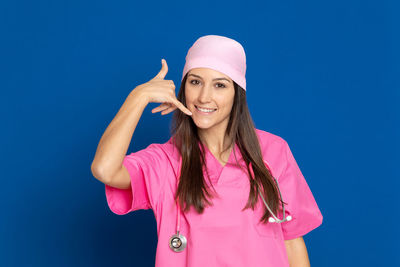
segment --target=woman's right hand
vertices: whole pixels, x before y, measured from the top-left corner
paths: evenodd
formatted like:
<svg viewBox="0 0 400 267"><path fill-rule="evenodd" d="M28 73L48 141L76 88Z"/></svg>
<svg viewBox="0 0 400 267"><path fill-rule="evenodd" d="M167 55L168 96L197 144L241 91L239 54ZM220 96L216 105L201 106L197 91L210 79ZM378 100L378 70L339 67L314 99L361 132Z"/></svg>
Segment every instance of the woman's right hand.
<svg viewBox="0 0 400 267"><path fill-rule="evenodd" d="M140 91L146 98L148 102L162 103L161 105L153 109L151 113L162 111L161 114L164 115L169 113L173 111L178 107L181 111L190 116L192 115L191 111L185 107L182 103L178 101L175 95L175 86L173 80L163 80L168 71L168 67L166 61L162 58L162 67L158 74L154 78L147 82L136 87L133 91Z"/></svg>

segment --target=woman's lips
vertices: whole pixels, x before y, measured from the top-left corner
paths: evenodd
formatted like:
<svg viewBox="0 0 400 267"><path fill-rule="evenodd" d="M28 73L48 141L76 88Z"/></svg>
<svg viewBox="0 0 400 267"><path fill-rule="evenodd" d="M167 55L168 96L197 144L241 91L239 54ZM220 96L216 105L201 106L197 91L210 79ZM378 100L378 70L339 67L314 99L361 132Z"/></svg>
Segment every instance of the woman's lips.
<svg viewBox="0 0 400 267"><path fill-rule="evenodd" d="M210 112L204 112L198 109L196 105L195 107L197 112L203 115L209 115L213 114L216 110L216 108L214 111Z"/></svg>

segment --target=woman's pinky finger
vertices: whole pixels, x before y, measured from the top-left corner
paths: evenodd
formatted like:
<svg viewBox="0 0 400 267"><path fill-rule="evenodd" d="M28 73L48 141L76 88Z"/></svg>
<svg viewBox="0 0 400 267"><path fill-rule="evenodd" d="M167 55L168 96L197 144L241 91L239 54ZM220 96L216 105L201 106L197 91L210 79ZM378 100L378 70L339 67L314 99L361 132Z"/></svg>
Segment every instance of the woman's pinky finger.
<svg viewBox="0 0 400 267"><path fill-rule="evenodd" d="M161 114L164 115L169 113L175 110L177 108L174 106L172 106L164 110Z"/></svg>
<svg viewBox="0 0 400 267"><path fill-rule="evenodd" d="M152 113L153 113L165 110L170 107L170 104L168 103L163 103L161 104L157 107L153 109L152 108Z"/></svg>
<svg viewBox="0 0 400 267"><path fill-rule="evenodd" d="M182 110L182 112L190 116L192 115L192 112L187 108L180 102L176 99L173 99L173 102L175 106L181 110Z"/></svg>

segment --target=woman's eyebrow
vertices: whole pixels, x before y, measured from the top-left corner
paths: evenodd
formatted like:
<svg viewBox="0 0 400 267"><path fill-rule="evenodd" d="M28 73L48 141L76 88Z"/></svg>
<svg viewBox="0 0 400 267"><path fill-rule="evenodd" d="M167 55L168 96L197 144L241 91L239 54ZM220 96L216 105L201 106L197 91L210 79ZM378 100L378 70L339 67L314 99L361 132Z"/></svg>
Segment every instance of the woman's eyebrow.
<svg viewBox="0 0 400 267"><path fill-rule="evenodd" d="M230 82L228 79L224 78L215 78L214 80L213 78L213 82L215 80L225 80L229 82ZM192 76L202 79L202 77L198 75L193 74L189 74L188 76Z"/></svg>

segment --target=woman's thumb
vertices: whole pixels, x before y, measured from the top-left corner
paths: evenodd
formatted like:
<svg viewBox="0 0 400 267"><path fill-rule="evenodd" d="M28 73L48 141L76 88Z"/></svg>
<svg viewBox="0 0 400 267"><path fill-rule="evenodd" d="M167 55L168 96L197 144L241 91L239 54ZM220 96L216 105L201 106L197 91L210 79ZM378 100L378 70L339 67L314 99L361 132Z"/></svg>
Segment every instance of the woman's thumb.
<svg viewBox="0 0 400 267"><path fill-rule="evenodd" d="M168 71L168 67L166 62L165 59L162 59L161 62L162 63L162 67L158 74L154 77L156 78L159 78L164 79Z"/></svg>

